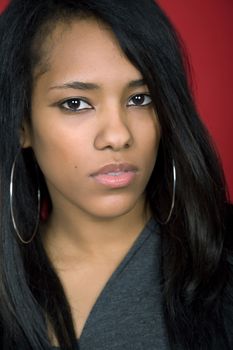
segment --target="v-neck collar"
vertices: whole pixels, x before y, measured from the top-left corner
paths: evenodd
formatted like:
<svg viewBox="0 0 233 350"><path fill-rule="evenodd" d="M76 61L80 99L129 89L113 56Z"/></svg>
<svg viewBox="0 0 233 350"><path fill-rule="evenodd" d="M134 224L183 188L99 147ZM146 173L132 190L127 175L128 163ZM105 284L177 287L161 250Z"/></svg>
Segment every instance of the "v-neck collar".
<svg viewBox="0 0 233 350"><path fill-rule="evenodd" d="M114 286L115 282L123 271L127 268L127 266L133 257L152 233L156 231L157 224L153 218L151 218L144 227L141 232L133 243L124 257L113 272L105 284L92 307L87 318L80 336L77 340L78 343L82 343L82 341L86 336L88 334L89 326L93 318L98 311L98 307L102 302L105 297L111 290ZM60 348L58 347L52 347L52 349L57 350Z"/></svg>
<svg viewBox="0 0 233 350"><path fill-rule="evenodd" d="M126 254L111 275L105 284L97 298L90 311L85 323L81 334L78 340L80 342L85 336L86 332L88 332L89 325L96 312L98 312L98 306L100 305L106 294L108 294L111 289L114 285L114 282L118 279L119 275L123 272L132 258L141 247L146 240L155 229L155 219L151 218L144 227L136 239L131 246Z"/></svg>

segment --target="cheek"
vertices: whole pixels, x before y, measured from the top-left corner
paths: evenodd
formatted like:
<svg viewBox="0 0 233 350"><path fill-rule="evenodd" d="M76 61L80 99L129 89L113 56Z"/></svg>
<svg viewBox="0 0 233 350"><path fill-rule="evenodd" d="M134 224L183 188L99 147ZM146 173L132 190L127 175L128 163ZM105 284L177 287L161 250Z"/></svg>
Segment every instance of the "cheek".
<svg viewBox="0 0 233 350"><path fill-rule="evenodd" d="M55 175L58 177L62 177L68 169L71 171L77 166L78 160L82 155L82 150L85 149L83 143L84 142L80 135L78 135L74 128L67 130L63 128L58 125L46 123L36 124L34 128L33 139L32 146L37 160L40 167L45 176L49 178Z"/></svg>
<svg viewBox="0 0 233 350"><path fill-rule="evenodd" d="M154 118L149 126L148 124L146 129L145 127L141 133L141 140L140 144L142 148L141 149L142 154L141 155L143 158L144 163L146 171L145 174L146 178L146 182L148 182L154 168L156 162L157 154L160 142L161 134L159 123L158 124L157 118Z"/></svg>
<svg viewBox="0 0 233 350"><path fill-rule="evenodd" d="M156 159L158 147L159 146L161 134L160 127L158 120L156 116L157 115L153 115L149 118L148 118L146 122L141 125L137 128L137 145L139 149L140 149L142 154L144 154L144 159L148 161L152 161L152 159Z"/></svg>
<svg viewBox="0 0 233 350"><path fill-rule="evenodd" d="M69 149L70 143L69 139L62 137L60 139L59 135L53 135L53 133L52 133L48 135L46 133L40 134L38 131L34 137L33 147L36 157L39 162L53 164L60 163L56 160L61 159L63 159L65 162L68 161L68 154L67 149ZM63 142L59 142L62 138Z"/></svg>

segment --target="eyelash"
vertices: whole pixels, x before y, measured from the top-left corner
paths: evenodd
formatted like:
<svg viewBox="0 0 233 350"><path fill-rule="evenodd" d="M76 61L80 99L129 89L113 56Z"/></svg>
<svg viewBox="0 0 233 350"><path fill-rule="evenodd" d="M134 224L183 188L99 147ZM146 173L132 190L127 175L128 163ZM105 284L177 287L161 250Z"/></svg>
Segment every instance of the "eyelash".
<svg viewBox="0 0 233 350"><path fill-rule="evenodd" d="M93 108L85 99L81 98L70 98L66 100L59 103L59 107L68 112L72 112L77 113L86 110L93 109ZM137 94L130 97L129 101L135 98L139 98L144 97L142 98L147 99L147 98L151 101L144 103L144 99L143 102L144 104L139 105L135 104L129 104L128 102L128 106L137 107L145 107L151 104L152 102L150 95L148 94L140 93L142 94ZM74 102L78 105L78 108L77 109L66 106L64 105L69 103L71 102L75 103ZM88 106L80 108L80 104L82 107L82 103Z"/></svg>

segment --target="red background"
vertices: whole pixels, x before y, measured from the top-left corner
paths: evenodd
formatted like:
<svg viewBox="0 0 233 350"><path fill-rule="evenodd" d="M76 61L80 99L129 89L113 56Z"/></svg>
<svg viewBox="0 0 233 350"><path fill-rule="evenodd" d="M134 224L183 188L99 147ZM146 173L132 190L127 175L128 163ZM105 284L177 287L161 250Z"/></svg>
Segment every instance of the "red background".
<svg viewBox="0 0 233 350"><path fill-rule="evenodd" d="M178 30L186 45L191 61L193 71L194 91L198 109L214 140L222 160L229 188L231 200L233 201L233 92L233 7L233 0L158 0L160 4L172 21L175 26ZM7 4L8 0L0 0L0 12Z"/></svg>
<svg viewBox="0 0 233 350"><path fill-rule="evenodd" d="M4 9L8 2L7 0L0 0L0 11L2 11Z"/></svg>
<svg viewBox="0 0 233 350"><path fill-rule="evenodd" d="M193 70L194 92L199 112L215 142L218 151L221 157L225 172L229 189L231 201L233 201L233 93L233 0L158 0L160 4L172 21L182 38L187 48Z"/></svg>

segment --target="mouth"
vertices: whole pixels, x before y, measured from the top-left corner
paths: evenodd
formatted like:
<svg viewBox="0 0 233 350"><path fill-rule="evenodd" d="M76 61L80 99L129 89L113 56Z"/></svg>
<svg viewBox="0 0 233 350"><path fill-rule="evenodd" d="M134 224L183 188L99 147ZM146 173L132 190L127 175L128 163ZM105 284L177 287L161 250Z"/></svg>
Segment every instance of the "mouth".
<svg viewBox="0 0 233 350"><path fill-rule="evenodd" d="M133 165L127 163L123 163L121 164L110 164L103 167L96 172L90 175L97 183L112 188L120 188L128 186L132 183L138 171L137 167Z"/></svg>

